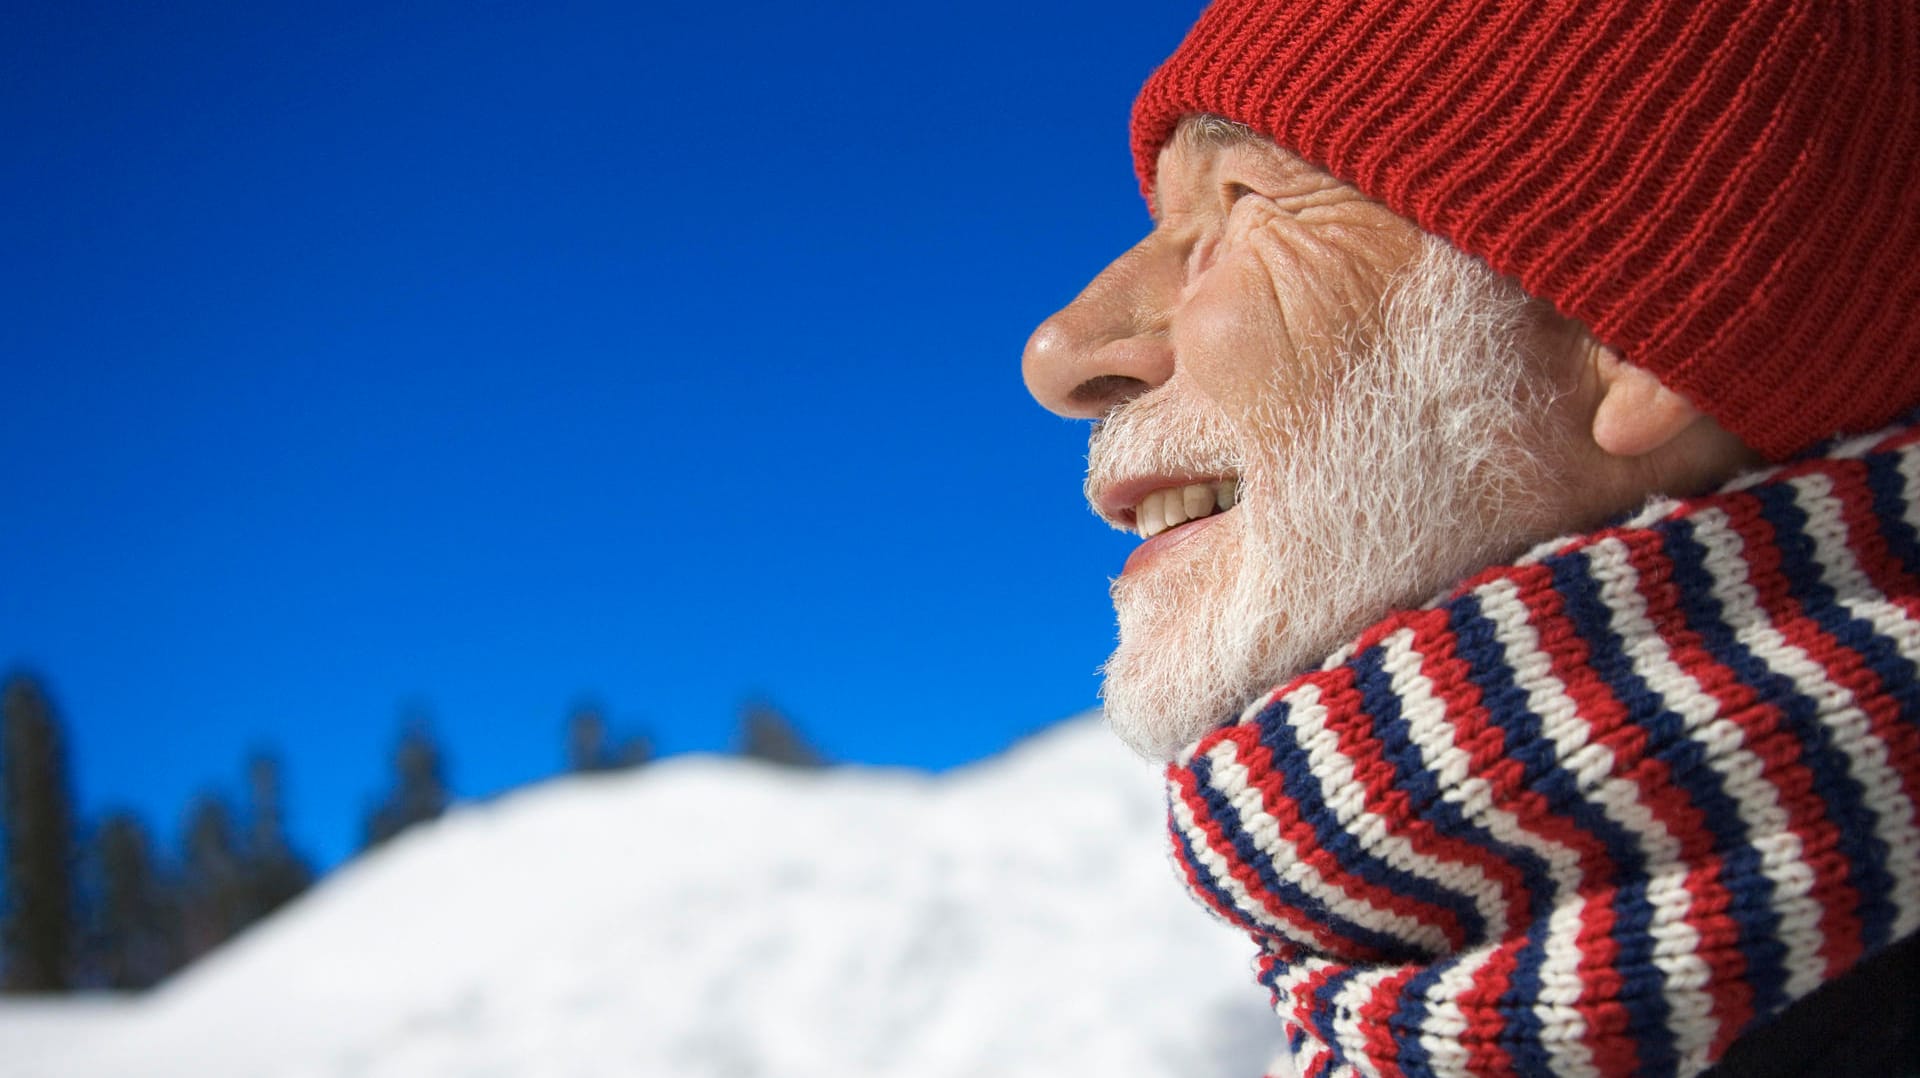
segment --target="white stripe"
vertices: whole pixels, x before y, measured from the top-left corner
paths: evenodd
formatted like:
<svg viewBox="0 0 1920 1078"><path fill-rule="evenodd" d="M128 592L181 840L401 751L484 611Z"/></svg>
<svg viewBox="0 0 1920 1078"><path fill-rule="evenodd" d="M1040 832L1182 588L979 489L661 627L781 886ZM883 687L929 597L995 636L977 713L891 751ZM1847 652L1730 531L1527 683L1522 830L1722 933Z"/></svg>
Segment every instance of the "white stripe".
<svg viewBox="0 0 1920 1078"><path fill-rule="evenodd" d="M1491 942L1470 953L1446 962L1434 984L1425 992L1428 1015L1421 1025L1419 1040L1437 1074L1464 1074L1472 1051L1461 1040L1469 1027L1469 1021L1459 1002L1460 998L1472 988L1474 978L1491 959L1499 942Z"/></svg>
<svg viewBox="0 0 1920 1078"><path fill-rule="evenodd" d="M1321 942L1290 924L1276 919L1233 878L1227 859L1213 848L1206 833L1197 823L1191 809L1177 788L1170 791L1169 812L1196 859L1217 890L1221 891L1243 915L1266 930L1310 950L1319 951Z"/></svg>
<svg viewBox="0 0 1920 1078"><path fill-rule="evenodd" d="M1364 787L1353 760L1340 750L1338 734L1325 723L1325 709L1316 692L1308 714L1297 709L1296 736L1307 751L1309 769L1343 830L1359 839L1363 847L1378 860L1433 884L1450 895L1470 898L1487 927L1484 938L1499 939L1507 933L1512 909L1500 896L1500 887L1476 864L1439 859L1419 852L1409 840L1391 831L1388 818L1367 812ZM1394 695L1400 696L1407 670L1417 672L1424 658L1413 646L1413 632L1401 631L1384 640L1385 668L1391 676ZM1432 953L1449 953L1453 948L1437 930ZM1469 939L1467 947L1482 941Z"/></svg>
<svg viewBox="0 0 1920 1078"><path fill-rule="evenodd" d="M1782 809L1777 830L1754 829L1752 846L1761 852L1761 871L1775 882L1773 905L1780 927L1778 938L1788 947L1786 992L1796 1000L1819 986L1824 979L1825 963L1819 951L1825 940L1818 927L1824 907L1810 896L1815 874L1805 862L1799 837L1787 829L1787 817L1774 789L1774 804ZM1772 671L1784 673L1810 665L1804 654L1794 655L1760 608L1757 593L1748 580L1743 540L1731 527L1725 512L1717 508L1707 508L1694 515L1694 538L1705 550L1703 564L1713 581L1711 592L1722 606L1722 621L1737 628L1740 641ZM1728 791L1741 799L1744 810L1750 797L1759 801L1759 791L1749 788L1749 782L1772 787L1757 767L1750 776L1735 774L1727 784Z"/></svg>
<svg viewBox="0 0 1920 1078"><path fill-rule="evenodd" d="M1405 967L1390 967L1385 969L1365 969L1351 977L1335 995L1333 1001L1335 1013L1333 1023L1338 1039L1349 1048L1347 1056L1354 1069L1367 1078L1379 1078L1382 1072L1365 1049L1367 1035L1359 1012L1383 979L1401 971Z"/></svg>
<svg viewBox="0 0 1920 1078"><path fill-rule="evenodd" d="M1356 898L1325 878L1308 859L1314 848L1301 847L1282 834L1277 820L1265 810L1263 791L1253 785L1249 770L1238 758L1239 744L1228 738L1206 752L1212 768L1209 785L1226 799L1243 830L1269 859L1277 879L1294 885L1350 923L1403 940L1430 953L1444 953L1448 945L1443 932L1436 926ZM1301 740L1332 741L1336 735L1324 725L1326 714L1316 686L1308 683L1289 695L1289 720ZM1310 841L1318 842L1311 833L1311 820L1303 820ZM1334 936L1344 935L1338 928L1326 928Z"/></svg>
<svg viewBox="0 0 1920 1078"><path fill-rule="evenodd" d="M1647 932L1654 938L1652 961L1662 975L1663 989L1681 1059L1705 1065L1718 1024L1712 1014L1713 1000L1706 990L1712 970L1700 952L1700 936L1689 917L1696 898L1683 885L1689 866L1682 862L1681 845L1662 823L1646 830L1616 814L1610 806L1607 815L1635 828L1648 861L1648 899L1654 910ZM1665 644L1647 616L1646 605L1626 544L1615 537L1594 544L1587 552L1593 576L1600 583L1601 597L1610 612L1611 630L1629 644L1626 653L1636 673L1671 706L1672 697L1655 687L1656 676L1670 682L1683 675L1673 665ZM1688 678L1694 719L1703 721L1715 714L1712 701ZM1682 731L1691 737L1693 723L1682 720ZM1649 753L1658 752L1658 746L1649 746Z"/></svg>
<svg viewBox="0 0 1920 1078"><path fill-rule="evenodd" d="M1600 806L1604 815L1640 835L1643 848L1649 840L1673 843L1671 838L1638 800L1636 787L1612 775L1612 751L1592 740L1593 732L1551 667L1551 659L1538 645L1538 634L1512 581L1491 582L1482 592L1487 599L1499 595L1498 608L1503 616L1491 618L1496 638L1503 648L1516 685L1526 693L1528 710L1541 719L1541 734L1554 745L1556 764L1575 775L1575 786ZM1580 973L1584 951L1581 945L1579 913L1584 903L1555 903L1544 942L1545 958L1540 967L1541 988L1532 1007L1542 1026L1542 1042L1554 1059L1556 1072L1598 1074L1585 1041L1585 1021L1577 1007L1589 988Z"/></svg>
<svg viewBox="0 0 1920 1078"><path fill-rule="evenodd" d="M1689 738L1701 745L1705 762L1719 777L1723 793L1733 801L1748 838L1764 852L1762 875L1775 876L1765 865L1786 866L1795 879L1811 880L1801 861L1803 851L1798 837L1788 830L1789 818L1773 785L1762 778L1765 762L1746 747L1745 732L1734 720L1721 713L1719 702L1688 672L1676 662L1666 641L1644 617L1644 597L1633 607L1615 605L1616 627L1629 642L1634 671L1680 720ZM1713 1032L1705 1022L1681 1030L1680 1052L1684 1067L1704 1067ZM1710 966L1701 955L1697 964L1668 961L1660 966L1670 978L1710 978ZM1805 926L1794 935L1800 949L1818 950L1820 938ZM1720 515L1699 530L1703 545L1708 545L1707 527L1718 528L1726 519ZM1623 545L1618 550L1598 551L1599 556L1625 555ZM1715 543L1724 539L1724 531L1712 532Z"/></svg>
<svg viewBox="0 0 1920 1078"><path fill-rule="evenodd" d="M1284 1022L1299 1027L1305 1034L1305 1044L1294 1062L1303 1074L1319 1056L1332 1056L1331 1049L1321 1040L1310 1020L1312 999L1306 994L1304 986L1320 974L1342 972L1350 968L1347 964L1311 957L1285 967L1285 971L1275 978L1277 993L1275 1009ZM1327 1073L1329 1078L1361 1078L1351 1066L1335 1064ZM1362 1058L1359 1040L1349 1040L1345 1046L1350 1058ZM1336 1019L1335 1034L1344 1040L1348 1034Z"/></svg>
<svg viewBox="0 0 1920 1078"><path fill-rule="evenodd" d="M1469 770L1470 755L1454 741L1455 721L1436 695L1429 679L1416 668L1395 677L1395 689L1409 723L1410 735L1447 800L1500 841L1532 851L1547 863L1555 893L1543 897L1551 908L1577 893L1581 872L1576 851L1528 830L1514 815L1496 804L1489 782ZM1483 613L1504 641L1535 635L1512 581L1501 579L1488 582L1475 591ZM1548 937L1540 975L1544 984L1576 977L1580 952L1576 937ZM1548 1045L1561 1071L1569 1075L1594 1074L1591 1055L1576 1039ZM1539 666L1545 661L1535 648L1508 646L1508 664L1521 685L1531 680L1522 673L1525 666ZM1554 1004L1541 1002L1542 1021L1552 1024Z"/></svg>
<svg viewBox="0 0 1920 1078"><path fill-rule="evenodd" d="M1848 756L1850 776L1860 785L1877 820L1876 837L1888 847L1887 868L1894 881L1892 897L1897 909L1893 935L1904 936L1920 925L1920 831L1915 824L1915 807L1904 791L1901 775L1889 764L1887 743L1872 734L1870 720L1846 688L1828 681L1817 666L1814 671L1822 683L1830 685L1841 706L1822 716L1825 724L1839 735L1834 743ZM1835 591L1839 606L1852 616L1869 623L1877 634L1892 641L1900 654L1912 659L1920 656L1920 626L1872 585L1847 542L1842 506L1827 475L1814 474L1789 482L1809 518L1808 534L1814 541L1823 579ZM1916 492L1911 485L1904 493L1912 506Z"/></svg>

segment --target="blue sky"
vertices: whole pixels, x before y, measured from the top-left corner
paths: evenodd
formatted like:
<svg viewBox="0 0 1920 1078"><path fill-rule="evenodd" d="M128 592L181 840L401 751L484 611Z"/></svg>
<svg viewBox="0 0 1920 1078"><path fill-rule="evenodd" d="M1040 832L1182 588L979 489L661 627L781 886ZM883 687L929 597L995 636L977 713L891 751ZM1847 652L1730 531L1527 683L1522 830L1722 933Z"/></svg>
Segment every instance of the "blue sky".
<svg viewBox="0 0 1920 1078"><path fill-rule="evenodd" d="M69 723L82 807L134 806L169 836L193 792L213 784L237 795L246 752L269 746L285 760L295 837L325 863L351 851L405 708L428 709L462 796L485 796L557 768L564 715L585 698L670 752L724 748L743 699L772 699L835 759L942 767L977 758L1092 702L1113 629L1104 589L1130 544L1089 517L1077 496L1085 429L1041 412L1018 382L1025 334L1145 228L1124 134L1130 96L1199 10L1198 2L866 2L832 4L13 4L0 57L0 372L0 664L42 673Z"/></svg>

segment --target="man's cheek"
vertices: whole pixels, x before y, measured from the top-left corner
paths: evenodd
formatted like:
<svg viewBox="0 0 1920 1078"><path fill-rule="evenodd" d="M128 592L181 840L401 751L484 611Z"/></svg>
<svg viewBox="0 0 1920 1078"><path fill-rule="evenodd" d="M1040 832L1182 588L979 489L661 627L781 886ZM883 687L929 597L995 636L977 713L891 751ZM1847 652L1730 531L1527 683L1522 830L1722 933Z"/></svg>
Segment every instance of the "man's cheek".
<svg viewBox="0 0 1920 1078"><path fill-rule="evenodd" d="M1238 425L1271 408L1273 394L1285 394L1299 379L1300 354L1290 341L1286 324L1263 276L1245 270L1217 279L1207 291L1192 298L1175 327L1172 342L1179 364L1197 392L1225 417Z"/></svg>

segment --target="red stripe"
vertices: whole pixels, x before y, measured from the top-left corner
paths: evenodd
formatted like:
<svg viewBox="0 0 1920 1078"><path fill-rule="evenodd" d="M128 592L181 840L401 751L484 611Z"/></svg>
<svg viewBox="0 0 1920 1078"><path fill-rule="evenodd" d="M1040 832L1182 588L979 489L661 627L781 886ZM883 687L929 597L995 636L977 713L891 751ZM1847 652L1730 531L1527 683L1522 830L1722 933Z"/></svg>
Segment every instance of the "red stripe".
<svg viewBox="0 0 1920 1078"><path fill-rule="evenodd" d="M1468 752L1472 771L1478 772L1503 755L1503 746L1497 731L1483 725L1477 741L1463 736L1459 717L1484 714L1480 690L1469 675L1469 664L1458 655L1457 638L1445 628L1444 612L1434 611L1435 617L1415 624L1414 646L1422 658L1421 672L1445 707L1451 729L1449 737L1455 747ZM1408 837L1421 839L1420 850L1440 860L1474 865L1500 886L1502 908L1508 911L1507 925L1494 927L1490 939L1520 931L1548 909L1546 895L1534 893L1526 885L1524 873L1510 861L1494 853L1479 841L1439 830L1427 816L1420 817L1421 830ZM1406 794L1396 791L1404 802Z"/></svg>
<svg viewBox="0 0 1920 1078"><path fill-rule="evenodd" d="M1433 824L1412 806L1405 791L1399 788L1394 767L1384 756L1384 745L1372 731L1373 717L1366 713L1350 668L1343 667L1317 678L1329 730L1336 735L1337 751L1351 762L1363 799L1362 811L1425 857L1441 863L1473 863L1501 886L1503 908L1511 904L1507 896L1521 891L1519 874L1476 846L1440 836ZM1453 911L1408 895L1402 895L1345 870L1310 832L1306 842L1316 853L1313 862L1330 882L1337 881L1345 893L1440 929L1448 940L1448 950L1456 952L1478 941L1468 939L1464 925ZM1407 617L1394 620L1434 622L1434 617ZM1445 633L1427 632L1426 639L1445 638ZM1273 786L1278 788L1281 776L1275 771ZM1457 891L1446 881L1435 885Z"/></svg>
<svg viewBox="0 0 1920 1078"><path fill-rule="evenodd" d="M1804 848L1807 838L1778 782L1779 769L1797 760L1797 748L1784 731L1783 718L1776 708L1760 699L1729 668L1717 662L1698 633L1689 628L1682 617L1674 616L1654 621L1674 661L1714 702L1714 716L1735 721L1743 733L1743 746L1767 765L1761 776L1774 787L1775 798L1788 818L1788 829L1800 836ZM1710 1058L1718 1058L1753 1018L1752 990L1746 981L1745 958L1738 945L1741 924L1731 916L1731 898L1710 900L1709 888L1719 895L1730 895L1721 857L1709 858L1687 878L1701 916L1693 922L1703 938L1701 954L1714 974L1709 987L1719 1024L1711 1041ZM1662 575L1657 589L1649 588L1653 573L1643 573L1643 591L1651 607L1678 609L1678 587ZM1744 495L1715 499L1724 509L1730 501L1749 497ZM1708 947L1708 940L1729 940L1725 947Z"/></svg>
<svg viewBox="0 0 1920 1078"><path fill-rule="evenodd" d="M1586 1024L1588 1045L1603 1073L1630 1073L1636 1062L1632 1044L1621 1036L1628 1027L1628 1014L1617 993L1618 946L1611 933L1616 917L1610 899L1618 870L1602 841L1569 818L1553 811L1544 794L1528 789L1510 796L1511 810L1519 819L1537 821L1536 832L1576 851L1581 877L1575 891L1583 896L1580 940L1582 993L1576 1006ZM1563 598L1552 586L1551 571L1543 566L1525 566L1512 576L1538 636L1536 648L1547 656L1551 672L1575 706L1577 714L1595 731L1617 729L1623 721L1620 706L1589 666L1590 651L1565 614ZM1521 767L1512 761L1516 784Z"/></svg>
<svg viewBox="0 0 1920 1078"><path fill-rule="evenodd" d="M1423 967L1408 965L1384 979L1372 989L1366 1001L1359 1009L1363 1039L1362 1050L1386 1078L1406 1075L1405 1070L1399 1064L1399 1050L1395 1042L1391 1019L1398 1009L1406 985Z"/></svg>
<svg viewBox="0 0 1920 1078"><path fill-rule="evenodd" d="M1636 778L1643 800L1680 842L1682 863L1711 866L1692 870L1683 882L1691 901L1685 918L1700 936L1698 953L1711 970L1706 990L1716 1024L1712 1056L1716 1060L1752 1015L1752 991L1745 982L1746 962L1738 947L1740 927L1730 914L1731 893L1721 876L1722 861L1709 850L1715 839L1704 812L1683 795L1684 785L1665 760L1642 757ZM1621 533L1640 593L1646 604L1646 618L1668 648L1670 658L1686 673L1686 667L1678 662L1676 643L1666 631L1680 623L1678 590L1671 578L1672 567L1659 532ZM1633 726L1635 754L1646 752L1644 730ZM1691 737L1699 731L1689 728L1686 732Z"/></svg>
<svg viewBox="0 0 1920 1078"><path fill-rule="evenodd" d="M1330 1045L1333 1041L1331 1028L1323 1028L1317 1025L1322 1002L1320 995L1331 977L1351 967L1335 965L1318 971L1299 980L1292 988L1291 1010L1295 1021L1301 1025L1309 1039L1320 1041L1324 1045ZM1330 1004L1326 1009L1331 1010Z"/></svg>
<svg viewBox="0 0 1920 1078"><path fill-rule="evenodd" d="M1894 772L1909 806L1920 806L1920 731L1901 717L1900 706L1878 674L1860 656L1793 606L1793 613L1781 618L1782 630L1820 666L1829 681L1846 689L1866 718L1870 735L1885 744L1890 769ZM1920 619L1920 594L1916 594L1916 581L1889 558L1862 461L1822 461L1818 472L1828 479L1845 528L1845 545L1863 576L1881 594L1857 597L1868 600L1885 600L1910 619ZM1829 935L1827 977L1836 977L1863 958L1865 944L1857 906L1860 897L1849 887L1831 892L1841 903L1839 924L1849 930L1837 941ZM1869 806L1883 812L1895 806Z"/></svg>
<svg viewBox="0 0 1920 1078"><path fill-rule="evenodd" d="M1515 1063L1505 1046L1506 1024L1503 1003L1511 988L1511 978L1528 943L1524 936L1514 935L1503 941L1474 974L1470 986L1455 1000L1469 1026L1461 1041L1469 1048L1468 1071L1476 1075L1505 1075L1515 1072Z"/></svg>
<svg viewBox="0 0 1920 1078"><path fill-rule="evenodd" d="M1848 545L1863 573L1886 601L1913 622L1920 623L1920 582L1890 557L1879 517L1872 510L1873 492L1867 485L1865 464L1839 460L1832 468L1835 494L1841 501ZM1920 728L1903 716L1890 688L1868 669L1862 668L1863 688L1856 690L1856 701L1868 715L1873 733L1887 746L1889 767L1899 776L1902 793L1915 811L1920 813ZM1920 442L1920 426L1895 439L1902 445ZM1910 505L1920 501L1920 490L1908 489L1904 492Z"/></svg>
<svg viewBox="0 0 1920 1078"><path fill-rule="evenodd" d="M1278 929L1286 939L1308 942L1317 950L1330 955L1346 955L1357 961L1378 961L1381 956L1373 949L1358 946L1319 924L1312 915L1283 901L1264 886L1255 867L1241 860L1219 821L1212 816L1198 790L1197 777L1188 769L1170 767L1169 772L1178 787L1178 794L1206 838L1206 846L1225 861L1229 874L1254 901L1279 924L1255 928L1257 935L1265 936ZM1211 735L1204 741L1198 755L1225 741L1233 741L1240 752L1246 752L1248 741L1257 744L1257 731L1247 726L1233 726ZM1284 935L1288 926L1301 934L1297 938Z"/></svg>
<svg viewBox="0 0 1920 1078"><path fill-rule="evenodd" d="M1201 869L1190 861L1183 851L1184 833L1170 811L1166 820L1171 846L1175 853L1173 860L1179 867L1190 894L1196 897L1219 917L1256 936L1265 932L1235 906L1222 904L1200 878ZM1176 783L1181 780L1169 764L1168 781Z"/></svg>
<svg viewBox="0 0 1920 1078"><path fill-rule="evenodd" d="M1847 880L1849 866L1838 850L1839 829L1814 786L1812 771L1806 766L1798 739L1784 732L1759 751L1790 815L1792 830L1803 839L1803 861L1816 877L1809 896L1819 904L1819 924L1827 977L1857 961L1861 949L1859 920L1855 915L1858 897ZM1758 500L1749 496L1727 501L1730 523L1744 543L1748 582L1757 592L1759 608L1788 642L1812 655L1833 644L1800 610L1799 604L1790 596L1771 524L1761 516Z"/></svg>

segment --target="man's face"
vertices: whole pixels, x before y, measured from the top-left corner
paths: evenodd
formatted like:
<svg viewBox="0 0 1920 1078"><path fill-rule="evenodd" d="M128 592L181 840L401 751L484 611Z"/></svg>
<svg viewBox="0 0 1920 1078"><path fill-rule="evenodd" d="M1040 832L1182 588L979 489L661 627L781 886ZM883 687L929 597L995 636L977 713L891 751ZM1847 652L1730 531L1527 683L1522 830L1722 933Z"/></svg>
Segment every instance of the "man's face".
<svg viewBox="0 0 1920 1078"><path fill-rule="evenodd" d="M1141 754L1160 759L1239 712L1264 689L1310 667L1391 606L1420 602L1462 574L1587 515L1562 482L1567 432L1551 404L1565 394L1574 332L1542 305L1356 190L1260 139L1187 123L1160 156L1155 183L1155 228L1032 335L1023 364L1030 391L1052 411L1095 420L1086 495L1098 515L1145 538L1112 586L1121 629L1103 691L1110 723Z"/></svg>

